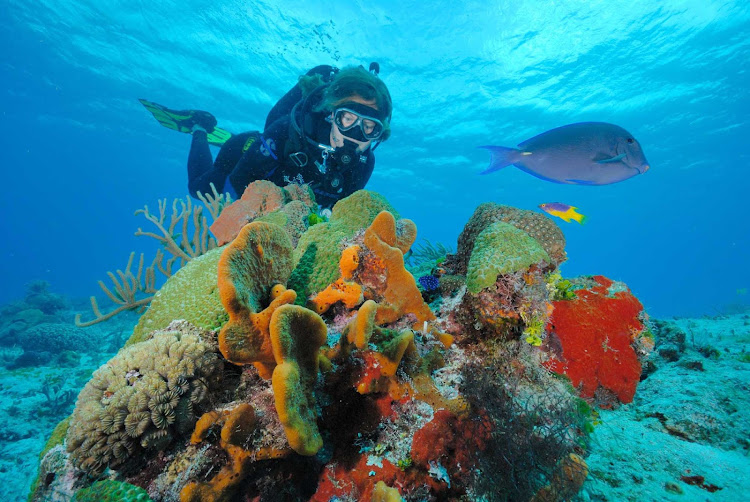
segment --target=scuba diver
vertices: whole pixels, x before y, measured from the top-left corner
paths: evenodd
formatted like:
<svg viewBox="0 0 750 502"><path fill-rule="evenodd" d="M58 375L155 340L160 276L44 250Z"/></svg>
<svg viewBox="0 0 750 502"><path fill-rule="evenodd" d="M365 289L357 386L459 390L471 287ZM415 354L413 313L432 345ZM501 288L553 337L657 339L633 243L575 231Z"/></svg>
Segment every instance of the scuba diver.
<svg viewBox="0 0 750 502"><path fill-rule="evenodd" d="M323 210L332 207L335 202L366 186L374 168L375 160L373 150L389 137L392 103L388 89L378 76L378 63L371 63L369 72L359 65L340 69L325 65L315 67L300 78L298 83L280 99L268 114L263 132L255 131L233 134L218 127L216 119L208 112L196 110L176 111L146 100L139 100L163 126L193 135L188 161L188 186L191 196L211 192L211 182L221 192L228 192L236 200L251 182L264 179L281 186L291 183L308 184L315 193L316 201ZM209 144L220 146L216 159L212 158Z"/></svg>

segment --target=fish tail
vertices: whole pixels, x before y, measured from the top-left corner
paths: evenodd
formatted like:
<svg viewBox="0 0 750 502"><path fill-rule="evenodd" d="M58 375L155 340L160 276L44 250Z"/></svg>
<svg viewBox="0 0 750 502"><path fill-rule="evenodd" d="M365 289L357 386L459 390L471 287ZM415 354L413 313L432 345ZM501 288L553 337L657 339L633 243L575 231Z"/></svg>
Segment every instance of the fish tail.
<svg viewBox="0 0 750 502"><path fill-rule="evenodd" d="M482 146L480 147L491 151L491 157L490 164L488 168L479 174L486 174L497 171L518 161L520 156L520 149L497 146Z"/></svg>
<svg viewBox="0 0 750 502"><path fill-rule="evenodd" d="M571 216L576 221L580 224L583 225L587 221L587 217L585 215L578 213L577 212L573 210Z"/></svg>

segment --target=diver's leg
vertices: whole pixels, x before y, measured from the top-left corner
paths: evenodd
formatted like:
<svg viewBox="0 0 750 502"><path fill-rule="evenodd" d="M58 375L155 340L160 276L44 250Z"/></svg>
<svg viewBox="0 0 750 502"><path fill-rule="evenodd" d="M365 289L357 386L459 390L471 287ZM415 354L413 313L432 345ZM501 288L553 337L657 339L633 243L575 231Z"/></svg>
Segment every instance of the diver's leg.
<svg viewBox="0 0 750 502"><path fill-rule="evenodd" d="M206 131L197 127L193 133L192 141L187 163L188 171L188 186L190 194L195 197L199 193L212 193L210 185L212 182L217 190L221 191L224 185L226 174L219 170L214 168L214 164L207 137Z"/></svg>

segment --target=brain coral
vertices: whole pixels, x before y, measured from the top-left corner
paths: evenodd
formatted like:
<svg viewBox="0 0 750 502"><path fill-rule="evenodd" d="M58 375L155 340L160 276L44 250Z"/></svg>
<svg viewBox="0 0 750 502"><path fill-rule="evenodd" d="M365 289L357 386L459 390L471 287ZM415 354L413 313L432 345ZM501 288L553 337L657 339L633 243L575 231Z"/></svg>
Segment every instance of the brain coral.
<svg viewBox="0 0 750 502"><path fill-rule="evenodd" d="M69 324L47 323L41 323L25 331L20 332L17 336L16 341L24 350L39 351L58 352L65 350L88 351L96 348L97 344L85 330Z"/></svg>
<svg viewBox="0 0 750 502"><path fill-rule="evenodd" d="M498 276L520 271L527 269L533 264L543 261L549 262L550 258L540 244L526 233L509 224L502 222L497 222L488 226L477 236L467 269L467 287L470 293L477 293L483 289L495 284Z"/></svg>
<svg viewBox="0 0 750 502"><path fill-rule="evenodd" d="M149 332L167 327L173 320L183 319L200 328L211 330L221 327L229 317L222 305L219 294L217 268L224 247L211 250L187 263L171 277L167 281L155 295L147 311L140 319L131 337L126 346L147 339Z"/></svg>
<svg viewBox="0 0 750 502"><path fill-rule="evenodd" d="M477 208L459 236L456 255L458 259L455 272L459 274L464 274L468 265L472 250L476 239L483 230L493 223L500 221L507 223L523 231L539 242L556 266L566 260L565 247L565 238L559 227L548 217L540 213L492 203L483 203Z"/></svg>
<svg viewBox="0 0 750 502"><path fill-rule="evenodd" d="M219 378L222 364L210 335L183 321L170 324L165 330L153 334L152 339L123 348L113 359L96 371L79 395L68 432L67 448L75 465L90 474L99 474L107 467L114 469L122 467L132 458L138 458L145 449L157 450L165 448L176 435L189 433L195 422L195 414L208 397L209 387Z"/></svg>
<svg viewBox="0 0 750 502"><path fill-rule="evenodd" d="M381 211L389 211L398 219L398 214L382 195L366 190L360 190L337 202L333 207L330 221L312 226L302 235L294 252L294 262L295 268L288 286L298 292L297 303L305 303L309 296L323 290L339 276L339 262L342 250L341 242L354 236L356 232L367 228Z"/></svg>
<svg viewBox="0 0 750 502"><path fill-rule="evenodd" d="M94 483L91 486L78 491L73 498L73 502L151 502L152 499L148 496L146 490L128 483L114 480L102 480Z"/></svg>

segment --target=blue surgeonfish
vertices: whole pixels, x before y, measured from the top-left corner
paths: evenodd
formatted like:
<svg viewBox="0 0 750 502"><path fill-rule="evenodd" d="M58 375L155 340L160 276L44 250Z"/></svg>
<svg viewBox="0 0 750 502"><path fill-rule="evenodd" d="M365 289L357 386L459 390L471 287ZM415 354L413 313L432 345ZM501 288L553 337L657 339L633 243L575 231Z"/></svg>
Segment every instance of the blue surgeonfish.
<svg viewBox="0 0 750 502"><path fill-rule="evenodd" d="M499 146L486 146L480 147L491 151L491 164L482 174L493 172L509 165L513 165L534 176L547 181L566 184L591 185L605 185L622 181L647 171L649 166L639 142L626 130L616 125L602 122L583 122L562 126L548 131L521 142L516 149Z"/></svg>

